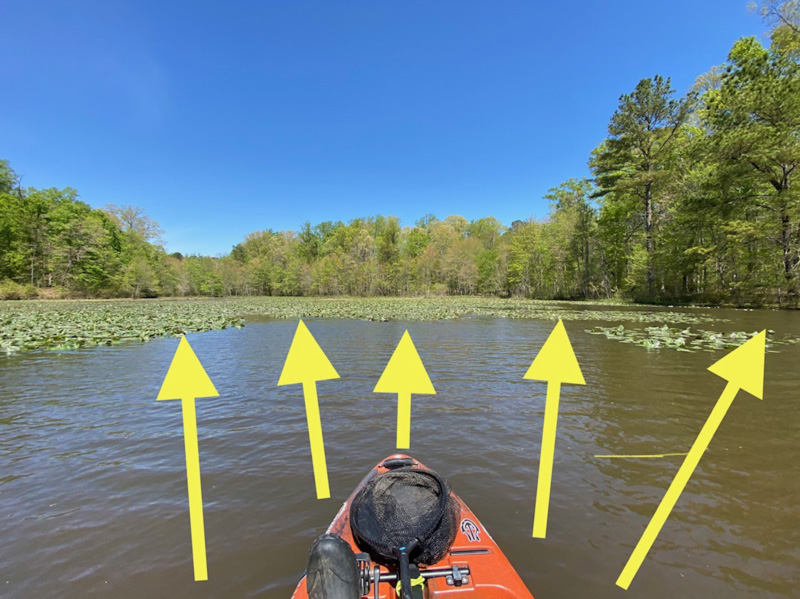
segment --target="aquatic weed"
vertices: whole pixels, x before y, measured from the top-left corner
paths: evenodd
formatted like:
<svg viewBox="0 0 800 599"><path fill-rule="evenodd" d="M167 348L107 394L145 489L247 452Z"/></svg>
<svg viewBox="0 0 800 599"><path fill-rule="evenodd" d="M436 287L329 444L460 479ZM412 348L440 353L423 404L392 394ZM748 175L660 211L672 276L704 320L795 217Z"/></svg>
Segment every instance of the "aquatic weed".
<svg viewBox="0 0 800 599"><path fill-rule="evenodd" d="M590 303L472 297L390 298L352 298L241 297L210 299L109 300L73 300L0 302L0 351L7 354L38 349L64 350L134 341L146 342L153 338L243 326L247 317L292 318L341 318L383 322L389 320L428 321L476 316L549 320L581 320L646 323L657 322L686 325L722 321L695 311L667 311L632 305L623 310Z"/></svg>
<svg viewBox="0 0 800 599"><path fill-rule="evenodd" d="M659 349L666 348L684 352L709 351L734 348L739 346L759 332L740 331L722 332L699 329L693 330L689 327L682 329L670 327L666 325L645 327L644 329L629 329L622 325L614 327L597 326L584 332L596 335L602 335L609 339L624 343L631 343L650 349ZM779 339L775 338L773 330L767 330L767 351L775 352L773 346L796 344L800 343L800 336L786 335Z"/></svg>

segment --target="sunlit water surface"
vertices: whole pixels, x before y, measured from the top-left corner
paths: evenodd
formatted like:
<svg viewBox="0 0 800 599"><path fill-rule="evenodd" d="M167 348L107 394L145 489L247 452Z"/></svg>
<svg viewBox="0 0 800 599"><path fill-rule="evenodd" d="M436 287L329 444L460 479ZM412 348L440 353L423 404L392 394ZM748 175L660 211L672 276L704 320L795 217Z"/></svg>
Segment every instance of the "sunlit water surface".
<svg viewBox="0 0 800 599"><path fill-rule="evenodd" d="M408 327L437 390L436 396L414 396L410 453L445 476L492 533L537 599L565 598L798 597L800 577L800 379L796 346L768 356L764 402L740 393L628 592L615 586L616 579L683 459L597 459L596 454L645 454L688 451L725 384L705 369L725 352L650 351L584 333L596 323L565 322L587 383L562 389L547 539L530 538L546 386L520 378L552 328L552 321L467 318L427 323L309 320L309 326L342 378L318 384L332 495L330 500L316 500L301 387L275 386L296 326L294 321L249 321L246 328L190 335L189 339L221 395L196 402L210 581L193 582L180 402L154 401L178 342L174 339L69 352L24 354L0 360L0 596L68 599L94 597L245 598L286 599L303 573L309 544L325 529L346 497L370 467L395 450L396 399L371 391L403 331ZM714 311L712 315L734 319L721 328L732 330L772 329L800 335L800 313Z"/></svg>

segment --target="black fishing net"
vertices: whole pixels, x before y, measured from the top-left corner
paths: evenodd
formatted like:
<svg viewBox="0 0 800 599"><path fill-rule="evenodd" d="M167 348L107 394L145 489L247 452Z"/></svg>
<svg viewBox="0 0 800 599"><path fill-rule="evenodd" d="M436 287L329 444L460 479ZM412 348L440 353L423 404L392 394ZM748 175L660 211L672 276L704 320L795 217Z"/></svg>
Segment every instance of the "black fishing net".
<svg viewBox="0 0 800 599"><path fill-rule="evenodd" d="M410 555L410 562L420 564L432 564L438 561L446 554L456 535L459 515L458 503L452 496L445 480L432 471L405 467L387 472L372 479L358 492L352 503L350 511L350 523L355 540L361 549L371 554L374 560L389 564L396 560L394 549L408 545L416 538L420 544Z"/></svg>

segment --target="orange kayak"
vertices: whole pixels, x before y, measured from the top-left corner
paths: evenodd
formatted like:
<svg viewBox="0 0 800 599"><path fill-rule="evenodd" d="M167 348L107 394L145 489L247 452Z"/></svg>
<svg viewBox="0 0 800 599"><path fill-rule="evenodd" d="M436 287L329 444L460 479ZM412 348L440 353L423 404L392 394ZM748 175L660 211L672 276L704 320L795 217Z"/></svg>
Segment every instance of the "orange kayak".
<svg viewBox="0 0 800 599"><path fill-rule="evenodd" d="M412 458L398 453L383 460L368 473L341 508L326 532L312 546L307 570L294 591L292 599L482 599L533 599L532 595L481 522L460 498L451 491L443 479ZM422 489L427 495L413 495L430 482L431 490Z"/></svg>

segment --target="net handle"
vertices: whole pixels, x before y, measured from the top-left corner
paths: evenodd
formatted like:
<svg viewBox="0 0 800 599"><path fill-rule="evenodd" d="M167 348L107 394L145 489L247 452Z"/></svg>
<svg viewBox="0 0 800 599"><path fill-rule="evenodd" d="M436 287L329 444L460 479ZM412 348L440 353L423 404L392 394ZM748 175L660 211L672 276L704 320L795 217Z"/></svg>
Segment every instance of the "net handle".
<svg viewBox="0 0 800 599"><path fill-rule="evenodd" d="M397 548L394 551L397 557L399 564L402 599L413 599L410 576L409 569L409 554L419 545L419 538L415 538L405 546Z"/></svg>

